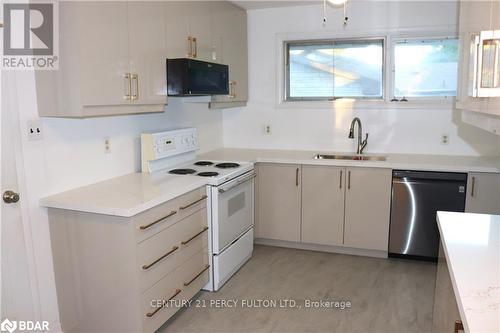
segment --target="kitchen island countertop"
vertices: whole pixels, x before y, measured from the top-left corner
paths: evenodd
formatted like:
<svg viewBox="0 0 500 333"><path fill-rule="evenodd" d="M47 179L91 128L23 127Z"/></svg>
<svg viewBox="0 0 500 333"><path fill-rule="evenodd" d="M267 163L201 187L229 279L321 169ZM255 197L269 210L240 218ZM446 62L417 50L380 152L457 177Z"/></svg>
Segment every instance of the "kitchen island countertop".
<svg viewBox="0 0 500 333"><path fill-rule="evenodd" d="M494 215L446 212L438 212L438 225L445 257L448 268L453 289L465 332L500 332L500 216Z"/></svg>

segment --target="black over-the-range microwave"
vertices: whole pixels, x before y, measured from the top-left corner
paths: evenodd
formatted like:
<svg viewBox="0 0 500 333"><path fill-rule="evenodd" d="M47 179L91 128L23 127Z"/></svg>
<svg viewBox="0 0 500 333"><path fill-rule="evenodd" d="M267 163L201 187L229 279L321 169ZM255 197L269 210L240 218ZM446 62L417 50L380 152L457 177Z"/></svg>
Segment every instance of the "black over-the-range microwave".
<svg viewBox="0 0 500 333"><path fill-rule="evenodd" d="M213 63L185 58L180 58L176 59L166 59L167 69L167 80L168 96L191 96L214 95L225 95L229 94L229 70L227 65Z"/></svg>

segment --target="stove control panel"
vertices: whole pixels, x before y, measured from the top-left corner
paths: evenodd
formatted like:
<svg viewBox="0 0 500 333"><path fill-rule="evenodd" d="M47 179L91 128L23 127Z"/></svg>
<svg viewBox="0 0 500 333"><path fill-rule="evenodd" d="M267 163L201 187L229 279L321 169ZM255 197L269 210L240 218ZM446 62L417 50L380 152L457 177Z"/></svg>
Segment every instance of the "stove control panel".
<svg viewBox="0 0 500 333"><path fill-rule="evenodd" d="M151 164L158 160L164 159L168 157L172 157L186 153L196 151L199 147L197 137L197 133L195 128L184 128L186 129L181 129L150 133L145 133L141 134L141 156L143 173L145 169L151 171Z"/></svg>

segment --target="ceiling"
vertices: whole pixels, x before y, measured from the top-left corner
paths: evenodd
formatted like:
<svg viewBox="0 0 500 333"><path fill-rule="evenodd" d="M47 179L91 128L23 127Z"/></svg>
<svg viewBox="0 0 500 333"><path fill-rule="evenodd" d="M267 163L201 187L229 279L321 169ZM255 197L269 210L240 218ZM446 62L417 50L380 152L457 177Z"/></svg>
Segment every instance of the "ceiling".
<svg viewBox="0 0 500 333"><path fill-rule="evenodd" d="M234 0L230 1L242 8L249 10L253 9L270 8L282 7L295 6L312 5L322 3L322 0L275 0L271 1L267 0L244 0L242 1L238 0Z"/></svg>

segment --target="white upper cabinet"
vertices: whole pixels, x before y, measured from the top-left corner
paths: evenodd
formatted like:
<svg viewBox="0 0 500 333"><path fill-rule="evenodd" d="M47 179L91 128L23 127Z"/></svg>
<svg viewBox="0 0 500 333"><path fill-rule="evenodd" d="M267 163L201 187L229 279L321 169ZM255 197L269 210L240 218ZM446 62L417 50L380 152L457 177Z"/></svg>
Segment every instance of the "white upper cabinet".
<svg viewBox="0 0 500 333"><path fill-rule="evenodd" d="M173 2L165 1L166 13L167 49L168 58L189 58L206 61L212 61L212 55L213 51L211 33L211 11L210 2L200 1L186 1L182 2L176 1Z"/></svg>
<svg viewBox="0 0 500 333"><path fill-rule="evenodd" d="M457 108L488 114L500 115L500 14L500 4L497 0L490 1L461 1L460 10L459 32L461 52L460 56L459 93L457 99Z"/></svg>
<svg viewBox="0 0 500 333"><path fill-rule="evenodd" d="M132 97L131 101L136 104L166 104L166 65L167 49L165 9L165 3L160 1L155 2L128 2L129 53L131 82L132 88Z"/></svg>
<svg viewBox="0 0 500 333"><path fill-rule="evenodd" d="M66 53L60 56L80 57L80 71L81 105L86 106L119 105L126 103L124 97L127 93L124 75L129 72L129 45L127 31L127 2L77 2L68 6L77 6L77 12L72 12L77 22L75 38L79 38L79 48L77 54ZM66 15L66 11L59 14ZM66 39L60 42L65 43Z"/></svg>
<svg viewBox="0 0 500 333"><path fill-rule="evenodd" d="M138 3L118 2L61 2L59 7L60 29L60 41L59 70L49 72L37 71L36 76L38 108L40 116L70 117L84 117L156 112L163 112L166 103L165 80L165 43L164 28L157 29L164 24L164 18L158 17L155 7L163 5L159 3Z"/></svg>
<svg viewBox="0 0 500 333"><path fill-rule="evenodd" d="M59 71L37 71L36 76L39 116L66 117L85 117L157 112L163 112L167 101L166 78L166 58L187 58L229 64L231 87L230 95L214 99L220 107L238 106L233 103L247 101L247 70L246 11L228 2L194 1L87 1L74 2L61 2L59 8L60 30L59 57Z"/></svg>
<svg viewBox="0 0 500 333"><path fill-rule="evenodd" d="M229 2L216 1L212 3L212 44L218 53L216 61L225 64L229 66L229 95L212 96L211 108L224 108L244 105L248 99L248 69L247 34L247 18L244 10Z"/></svg>

